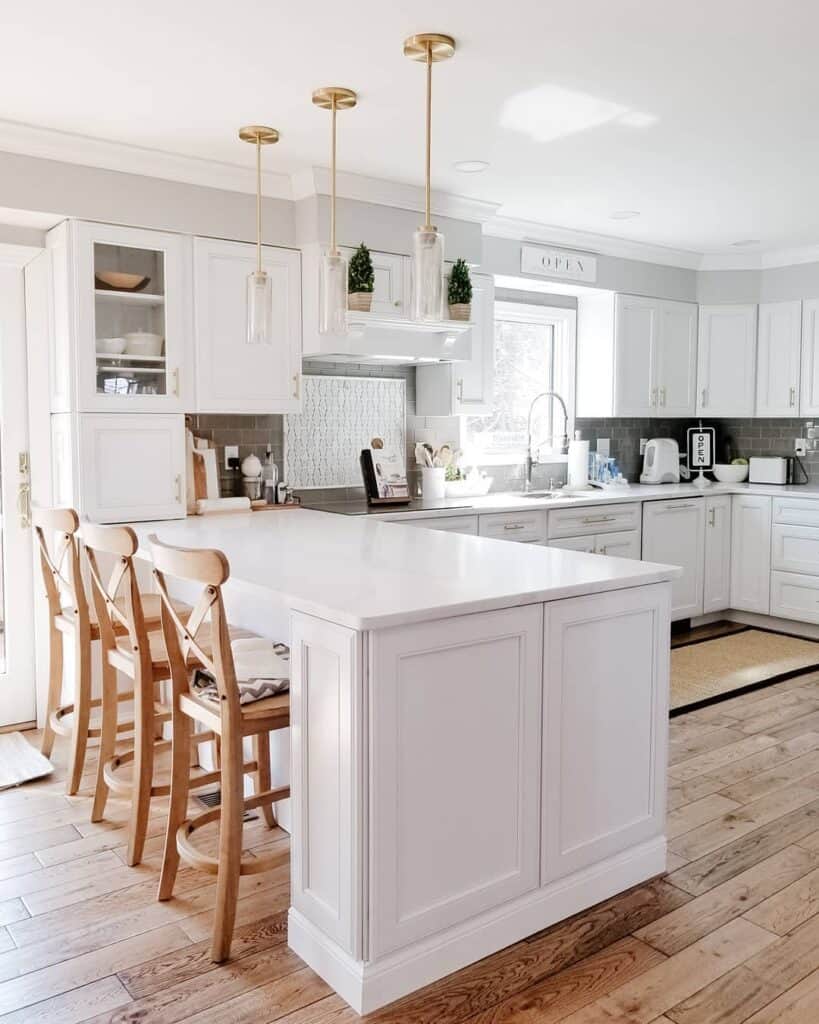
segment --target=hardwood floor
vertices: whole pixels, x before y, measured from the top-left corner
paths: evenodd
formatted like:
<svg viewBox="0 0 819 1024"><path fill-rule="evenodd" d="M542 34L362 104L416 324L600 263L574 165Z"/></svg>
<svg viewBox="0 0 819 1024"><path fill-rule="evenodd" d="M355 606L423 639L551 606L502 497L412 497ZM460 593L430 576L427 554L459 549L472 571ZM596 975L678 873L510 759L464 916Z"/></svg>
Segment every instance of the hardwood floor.
<svg viewBox="0 0 819 1024"><path fill-rule="evenodd" d="M819 674L814 672L672 720L668 873L531 937L366 1018L378 1024L757 1024L815 1024L819 1019ZM243 878L232 961L218 968L207 958L215 892L213 878L188 868L180 870L175 899L162 905L155 900L162 841L164 802L155 801L144 863L134 870L124 866L126 804L111 799L108 821L93 826L88 820L95 763L90 759L79 795L66 798L62 773L0 795L0 1024L174 1024L346 1024L360 1019L286 946L287 868ZM289 843L285 832L266 830L259 819L246 824L245 845L252 852Z"/></svg>

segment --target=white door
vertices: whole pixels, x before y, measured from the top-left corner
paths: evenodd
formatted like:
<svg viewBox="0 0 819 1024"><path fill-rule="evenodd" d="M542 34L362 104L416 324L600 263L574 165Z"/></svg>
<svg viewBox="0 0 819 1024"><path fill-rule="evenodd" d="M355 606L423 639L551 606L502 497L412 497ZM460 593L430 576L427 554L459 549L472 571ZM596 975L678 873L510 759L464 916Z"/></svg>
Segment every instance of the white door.
<svg viewBox="0 0 819 1024"><path fill-rule="evenodd" d="M33 567L32 532L27 517L29 474L27 463L29 447L28 429L26 329L23 265L26 253L21 248L0 246L0 727L33 722L36 718L33 619Z"/></svg>
<svg viewBox="0 0 819 1024"><path fill-rule="evenodd" d="M690 500L645 502L643 508L642 558L646 561L682 566L683 574L672 582L672 620L701 615L703 608L703 578L705 509L703 499L697 498Z"/></svg>
<svg viewBox="0 0 819 1024"><path fill-rule="evenodd" d="M771 536L771 498L757 495L735 495L732 499L731 606L735 609L768 614L770 598Z"/></svg>
<svg viewBox="0 0 819 1024"><path fill-rule="evenodd" d="M695 415L696 401L697 306L691 303L664 301L660 305L660 316L656 352L656 407L658 415L672 417L686 417Z"/></svg>
<svg viewBox="0 0 819 1024"><path fill-rule="evenodd" d="M301 341L301 308L300 253L289 249L263 246L262 267L271 276L273 297L273 340L271 344L248 344L246 339L247 319L246 279L256 266L256 250L254 245L197 237L194 241L194 318L197 343L197 411L210 413L261 414L298 412L300 407Z"/></svg>
<svg viewBox="0 0 819 1024"><path fill-rule="evenodd" d="M659 315L659 301L626 295L617 295L616 301L615 346L615 416L651 416L656 414L657 393L655 384L656 374L655 365Z"/></svg>
<svg viewBox="0 0 819 1024"><path fill-rule="evenodd" d="M697 414L705 416L753 416L755 404L756 338L756 319L757 309L755 305L701 306L699 317Z"/></svg>
<svg viewBox="0 0 819 1024"><path fill-rule="evenodd" d="M731 498L728 494L705 498L706 515L703 602L703 614L726 609L730 607L731 551Z"/></svg>
<svg viewBox="0 0 819 1024"><path fill-rule="evenodd" d="M812 299L802 302L802 346L801 369L801 391L800 414L804 416L819 416L819 299Z"/></svg>
<svg viewBox="0 0 819 1024"><path fill-rule="evenodd" d="M796 301L759 304L756 416L773 417L782 416L791 417L799 415L800 370L802 319L801 301Z"/></svg>

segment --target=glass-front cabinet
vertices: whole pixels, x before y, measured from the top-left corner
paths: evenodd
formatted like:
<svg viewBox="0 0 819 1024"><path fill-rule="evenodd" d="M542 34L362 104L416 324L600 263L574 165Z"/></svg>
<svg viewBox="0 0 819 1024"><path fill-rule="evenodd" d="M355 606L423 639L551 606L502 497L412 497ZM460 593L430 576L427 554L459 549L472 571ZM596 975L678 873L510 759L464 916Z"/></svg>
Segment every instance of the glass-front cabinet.
<svg viewBox="0 0 819 1024"><path fill-rule="evenodd" d="M78 222L74 227L77 367L79 375L76 391L79 411L184 411L192 394L191 321L191 240L181 235Z"/></svg>

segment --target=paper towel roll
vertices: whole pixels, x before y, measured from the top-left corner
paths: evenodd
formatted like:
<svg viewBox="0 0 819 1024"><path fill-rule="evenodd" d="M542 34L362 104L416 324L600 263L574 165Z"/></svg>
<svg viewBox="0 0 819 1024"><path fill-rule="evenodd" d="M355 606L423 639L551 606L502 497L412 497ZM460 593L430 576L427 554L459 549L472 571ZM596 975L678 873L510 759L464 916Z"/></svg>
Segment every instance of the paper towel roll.
<svg viewBox="0 0 819 1024"><path fill-rule="evenodd" d="M576 488L585 487L588 483L589 444L589 440L572 440L569 445L568 462L568 488Z"/></svg>

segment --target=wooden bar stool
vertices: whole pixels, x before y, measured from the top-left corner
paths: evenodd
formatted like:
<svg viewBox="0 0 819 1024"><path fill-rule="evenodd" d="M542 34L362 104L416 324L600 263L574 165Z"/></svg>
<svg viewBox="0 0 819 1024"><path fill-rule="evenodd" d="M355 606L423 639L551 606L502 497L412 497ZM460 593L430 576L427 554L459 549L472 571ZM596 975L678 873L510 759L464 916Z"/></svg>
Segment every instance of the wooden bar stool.
<svg viewBox="0 0 819 1024"><path fill-rule="evenodd" d="M242 704L221 590L230 573L226 557L217 550L192 550L167 546L152 535L149 539L154 560L154 574L162 603L162 627L172 675L172 712L173 762L169 816L159 893L160 901L171 898L180 859L217 876L216 910L210 958L218 963L229 957L241 875L268 870L289 861L288 853L242 860L243 817L246 810L262 807L267 825L276 824L270 805L291 795L289 786L270 789L269 732L290 727L289 692ZM221 806L193 817L188 818L189 765L192 723L201 723L220 737ZM167 590L166 577L196 582L205 588L189 616L182 618L174 608ZM194 831L211 822L219 821L218 858L210 857L199 851L191 840ZM197 657L209 674L217 700L210 699L191 687L190 655ZM256 761L244 764L243 738L254 737ZM254 773L256 794L245 800L243 776ZM211 650L206 652L201 637L207 624Z"/></svg>
<svg viewBox="0 0 819 1024"><path fill-rule="evenodd" d="M81 531L88 562L102 652L103 684L100 754L91 821L99 821L103 816L109 792L131 797L131 809L128 830L127 865L140 864L146 836L152 797L169 795L170 784L155 784L155 755L171 749L171 741L162 739L162 725L171 719L171 707L161 702L160 684L171 677L161 632L149 632L144 608L148 598L153 598L152 609L160 605L159 595L142 595L138 587L133 558L138 548L138 540L132 528L84 524ZM117 691L117 672L124 674L132 683L134 742L130 750L117 754L115 750L118 710L122 696ZM100 567L99 554L114 559L109 579L105 583ZM131 780L124 778L117 771L128 764L132 766ZM214 738L212 733L196 735L197 742L206 742ZM188 606L174 602L175 611L183 614L190 611ZM207 784L198 778L196 786Z"/></svg>

